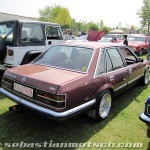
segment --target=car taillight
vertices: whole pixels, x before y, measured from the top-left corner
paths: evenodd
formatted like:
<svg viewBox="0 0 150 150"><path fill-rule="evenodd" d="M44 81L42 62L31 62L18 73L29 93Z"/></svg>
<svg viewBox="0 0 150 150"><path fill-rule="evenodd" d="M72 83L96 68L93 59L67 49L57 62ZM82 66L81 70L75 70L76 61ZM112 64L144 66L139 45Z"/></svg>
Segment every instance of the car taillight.
<svg viewBox="0 0 150 150"><path fill-rule="evenodd" d="M13 85L13 81L5 77L3 77L2 80L2 86L3 88L12 89Z"/></svg>
<svg viewBox="0 0 150 150"><path fill-rule="evenodd" d="M13 55L13 50L9 49L8 50L8 55L11 56Z"/></svg>
<svg viewBox="0 0 150 150"><path fill-rule="evenodd" d="M44 103L50 106L57 108L64 108L66 104L66 95L58 95L54 94L39 90L37 90L34 98L35 99L40 102Z"/></svg>
<svg viewBox="0 0 150 150"><path fill-rule="evenodd" d="M54 95L44 94L43 97L46 97L44 98L56 101L64 101L65 100L65 96L63 95Z"/></svg>

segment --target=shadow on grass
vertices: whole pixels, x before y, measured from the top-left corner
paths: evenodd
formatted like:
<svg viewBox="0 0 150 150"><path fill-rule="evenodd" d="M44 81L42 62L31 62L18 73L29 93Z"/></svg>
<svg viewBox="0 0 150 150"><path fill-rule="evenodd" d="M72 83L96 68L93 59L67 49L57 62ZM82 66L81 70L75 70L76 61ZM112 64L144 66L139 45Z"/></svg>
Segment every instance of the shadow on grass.
<svg viewBox="0 0 150 150"><path fill-rule="evenodd" d="M61 122L57 122L42 116L37 113L34 112L22 113L19 114L7 112L1 115L0 116L0 143L18 143L22 142L35 143L42 143L48 141L46 142L55 143L84 143L88 141L93 135L100 131L110 122L125 108L131 103L135 100L138 102L137 96L147 87L143 86L136 85L136 88L135 86L130 89L116 98L115 99L112 106L111 114L104 120L100 122L96 123L92 120L88 118L83 114L81 115L66 121ZM3 150L7 149L9 148L3 147ZM75 148L68 148L69 150L72 149L77 149ZM45 148L38 148L39 150ZM13 149L12 147L11 150Z"/></svg>
<svg viewBox="0 0 150 150"><path fill-rule="evenodd" d="M5 95L0 94L0 100L2 100L7 97L3 96Z"/></svg>

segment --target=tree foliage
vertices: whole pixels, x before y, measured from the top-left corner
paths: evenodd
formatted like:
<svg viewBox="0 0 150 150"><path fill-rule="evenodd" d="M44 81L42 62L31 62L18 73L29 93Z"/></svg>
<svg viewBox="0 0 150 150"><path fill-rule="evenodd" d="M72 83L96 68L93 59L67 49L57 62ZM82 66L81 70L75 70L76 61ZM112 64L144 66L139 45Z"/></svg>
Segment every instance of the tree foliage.
<svg viewBox="0 0 150 150"><path fill-rule="evenodd" d="M63 7L59 5L55 5L53 6L47 6L43 9L40 9L39 12L40 16L39 20L44 21L52 22L60 24L62 27L63 28L70 28L71 22L71 17L69 12L68 9Z"/></svg>
<svg viewBox="0 0 150 150"><path fill-rule="evenodd" d="M138 10L137 14L139 17L140 18L141 18L140 24L141 22L142 27L147 27L148 33L149 36L150 21L150 0L143 0L143 5L139 11Z"/></svg>
<svg viewBox="0 0 150 150"><path fill-rule="evenodd" d="M95 23L89 23L87 24L89 31L98 31L99 30L99 26Z"/></svg>
<svg viewBox="0 0 150 150"><path fill-rule="evenodd" d="M104 33L107 34L110 32L110 27L104 26L103 29Z"/></svg>

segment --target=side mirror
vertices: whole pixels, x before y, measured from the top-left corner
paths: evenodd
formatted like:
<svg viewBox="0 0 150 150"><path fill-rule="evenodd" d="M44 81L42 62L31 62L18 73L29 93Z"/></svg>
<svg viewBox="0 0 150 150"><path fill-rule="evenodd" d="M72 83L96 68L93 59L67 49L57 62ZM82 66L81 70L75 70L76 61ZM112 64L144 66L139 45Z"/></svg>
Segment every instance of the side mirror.
<svg viewBox="0 0 150 150"><path fill-rule="evenodd" d="M48 45L51 45L53 43L50 41L48 41Z"/></svg>

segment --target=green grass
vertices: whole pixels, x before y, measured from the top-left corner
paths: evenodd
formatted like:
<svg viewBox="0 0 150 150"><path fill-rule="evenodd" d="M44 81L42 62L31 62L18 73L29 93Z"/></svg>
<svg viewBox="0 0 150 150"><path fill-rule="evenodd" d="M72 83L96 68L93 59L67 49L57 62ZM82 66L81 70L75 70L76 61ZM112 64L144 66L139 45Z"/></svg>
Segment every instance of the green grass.
<svg viewBox="0 0 150 150"><path fill-rule="evenodd" d="M147 127L144 123L140 121L138 117L140 112L144 111L144 103L147 97L150 93L150 84L147 86L143 86L137 85L133 87L126 92L114 99L112 107L110 114L107 119L97 123L86 117L84 114L63 122L58 122L54 121L34 112L18 113L20 114L9 112L8 109L9 107L14 105L15 103L6 98L0 94L0 143L4 144L5 143L13 143L26 142L33 143L31 142L37 143L41 143L47 141L53 140L54 143L89 143L87 142L96 143L105 143L110 142L118 144L119 143L143 143L145 147L141 148L135 148L138 149L149 149L149 140L146 135ZM99 149L94 147L90 148L86 147L84 150ZM4 150L9 149L0 145L0 150ZM72 149L82 150L84 148L68 148L69 150ZM40 150L48 148L37 148ZM33 149L31 148L27 148L24 150ZM120 148L111 148L116 149L120 150ZM121 148L124 150L129 148ZM102 148L105 149L111 149L109 148ZM14 148L16 150L20 148ZM50 149L56 149L55 147ZM144 58L146 56L141 56ZM13 150L13 148L10 149Z"/></svg>

